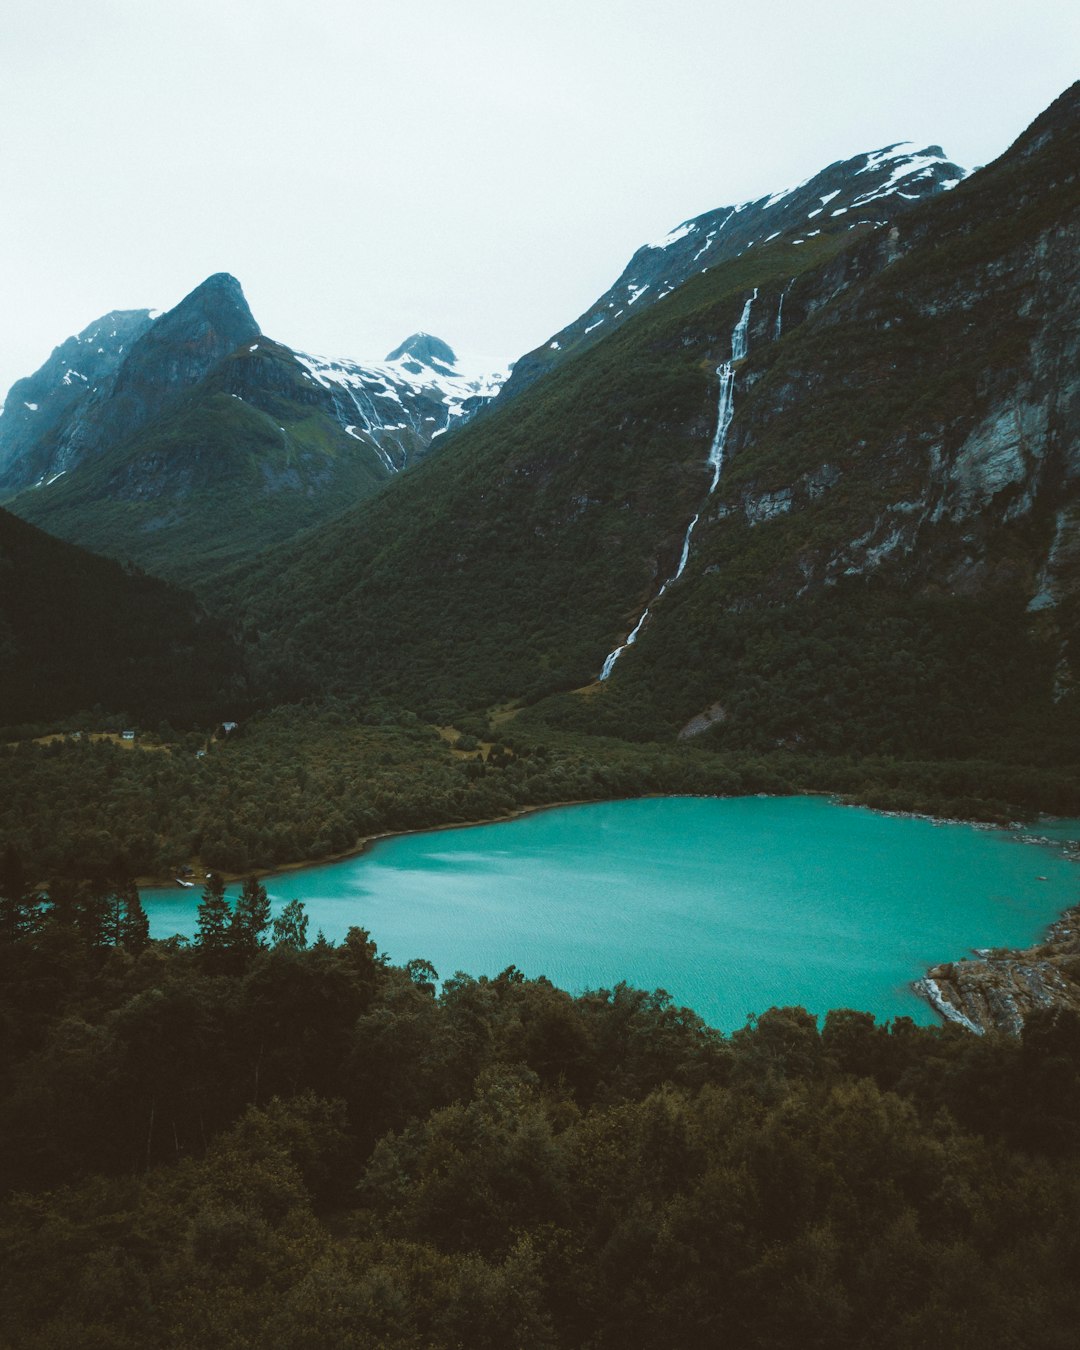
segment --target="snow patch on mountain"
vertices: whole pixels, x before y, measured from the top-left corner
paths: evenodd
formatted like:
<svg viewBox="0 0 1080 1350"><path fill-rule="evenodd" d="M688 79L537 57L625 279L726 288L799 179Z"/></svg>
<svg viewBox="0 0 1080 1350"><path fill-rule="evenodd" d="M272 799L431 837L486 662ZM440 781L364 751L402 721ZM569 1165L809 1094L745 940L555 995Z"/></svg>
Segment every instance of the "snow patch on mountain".
<svg viewBox="0 0 1080 1350"><path fill-rule="evenodd" d="M330 358L302 352L293 352L308 379L330 392L338 420L348 435L371 444L384 466L395 473L414 460L433 440L463 423L494 398L509 375L507 370L474 375L464 371L455 353L443 340L418 332L394 349L379 363L364 363L345 358Z"/></svg>
<svg viewBox="0 0 1080 1350"><path fill-rule="evenodd" d="M580 344L601 340L630 312L637 313L670 294L689 279L757 247L802 244L820 234L822 223L832 232L879 227L915 201L952 189L969 173L947 159L939 146L916 148L907 142L900 142L832 164L798 184L757 199L715 209L682 223L638 250L614 285L574 322L520 361L506 387L507 396L525 387Z"/></svg>

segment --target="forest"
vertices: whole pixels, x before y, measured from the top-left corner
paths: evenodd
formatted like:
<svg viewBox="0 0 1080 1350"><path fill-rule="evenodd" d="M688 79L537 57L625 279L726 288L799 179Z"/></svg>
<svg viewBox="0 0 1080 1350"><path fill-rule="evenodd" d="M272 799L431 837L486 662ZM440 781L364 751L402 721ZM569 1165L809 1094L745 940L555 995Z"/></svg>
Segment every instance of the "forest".
<svg viewBox="0 0 1080 1350"><path fill-rule="evenodd" d="M649 795L826 792L876 808L1002 822L1038 814L1080 815L1080 776L1066 736L1030 737L1016 760L974 752L968 759L815 751L760 736L735 749L682 742L629 741L583 732L571 719L582 714L570 696L559 728L560 705L467 715L449 730L387 705L331 699L268 711L243 720L229 736L158 726L138 733L133 745L92 737L95 715L70 718L66 730L35 738L48 724L20 728L21 738L0 746L0 765L8 790L0 796L0 846L12 847L35 882L100 879L118 866L136 878L168 880L184 865L239 874L351 853L376 834L492 819L546 804Z"/></svg>
<svg viewBox="0 0 1080 1350"><path fill-rule="evenodd" d="M556 803L662 794L828 793L880 809L990 822L1080 813L1077 555L1055 545L1075 523L1065 422L1046 433L1046 464L968 510L957 465L998 411L1036 380L1066 389L1039 343L1060 340L1079 194L1075 93L1012 153L942 200L911 209L901 230L780 243L700 274L518 396L445 440L436 453L314 532L275 539L291 508L257 495L261 456L282 472L286 441L216 386L148 440L154 452L202 456L221 410L235 462L207 457L222 486L197 536L141 498L99 518L95 543L150 522L148 551L198 595L51 538L0 510L0 1343L27 1350L304 1348L604 1350L625 1347L1073 1349L1080 1308L1080 1017L1063 1007L1036 1010L1016 1038L876 1019L857 1009L768 1008L725 1036L662 991L619 985L571 993L510 966L496 977L435 969L422 951L394 966L360 925L330 943L294 900L272 918L262 874L356 851L377 834L487 820ZM750 293L760 301L724 476L704 510L719 361ZM138 885L189 870L203 882L196 937L152 940ZM608 683L596 676L656 591L698 512L693 558ZM315 468L336 462L344 437L299 420L293 429Z"/></svg>
<svg viewBox="0 0 1080 1350"><path fill-rule="evenodd" d="M149 942L124 882L35 892L6 857L2 872L0 1154L0 1341L33 1350L56 1347L401 1347L757 1347L1074 1346L1080 1296L1075 1216L1080 1199L1080 1019L1061 1011L1031 1017L1021 1039L982 1037L837 1009L820 1024L800 1008L773 1008L726 1038L664 994L618 985L573 996L511 967L492 979L434 970L422 957L390 966L361 927L336 946L310 933L300 904L271 924L261 884L250 879L232 911L215 876L204 889L196 941Z"/></svg>

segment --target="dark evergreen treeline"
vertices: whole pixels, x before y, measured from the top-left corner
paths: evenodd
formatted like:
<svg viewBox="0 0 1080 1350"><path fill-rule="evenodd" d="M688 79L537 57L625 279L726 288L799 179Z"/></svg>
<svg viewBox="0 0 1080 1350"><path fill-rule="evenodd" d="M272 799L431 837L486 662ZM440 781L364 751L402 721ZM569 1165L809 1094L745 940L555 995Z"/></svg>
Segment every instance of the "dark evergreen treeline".
<svg viewBox="0 0 1080 1350"><path fill-rule="evenodd" d="M298 905L291 925L270 933L256 882L226 918L208 885L197 944L130 942L90 928L54 895L19 932L0 939L0 1175L0 1340L21 1347L441 1347L804 1347L1073 1346L1080 1305L1075 1214L1080 1198L1080 1021L1068 1014L1034 1016L1017 1042L836 1012L820 1028L802 1009L772 1009L727 1039L661 994L620 987L572 996L510 968L494 979L455 975L436 993L436 974L423 959L392 968L359 928L338 946L306 938Z"/></svg>
<svg viewBox="0 0 1080 1350"><path fill-rule="evenodd" d="M178 725L194 725L237 714L250 698L240 650L223 622L206 614L192 595L165 582L55 538L0 509L0 726L63 717L96 705L155 723L167 717Z"/></svg>
<svg viewBox="0 0 1080 1350"><path fill-rule="evenodd" d="M1003 821L1037 813L1080 814L1080 777L1066 737L1048 741L1043 765L978 758L962 761L810 754L797 747L751 746L729 751L682 744L631 743L552 728L552 710L536 710L491 728L486 714L459 720L469 754L455 753L433 727L410 713L359 709L330 701L316 708L285 708L250 720L225 739L179 736L162 727L168 748L134 749L86 738L0 746L0 767L7 791L0 795L0 843L15 848L33 879L107 877L119 858L132 875L166 877L190 859L237 874L352 850L364 835L489 819L523 807L653 793L728 794L830 790L880 808Z"/></svg>

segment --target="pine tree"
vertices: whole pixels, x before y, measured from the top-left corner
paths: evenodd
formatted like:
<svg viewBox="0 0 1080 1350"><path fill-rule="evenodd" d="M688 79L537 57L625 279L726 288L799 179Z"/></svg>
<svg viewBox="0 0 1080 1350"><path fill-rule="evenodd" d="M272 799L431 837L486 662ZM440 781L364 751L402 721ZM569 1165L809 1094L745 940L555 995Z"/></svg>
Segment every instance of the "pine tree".
<svg viewBox="0 0 1080 1350"><path fill-rule="evenodd" d="M270 904L265 887L254 877L249 877L244 883L241 893L236 902L230 927L229 940L230 949L245 956L251 956L261 947L266 945L264 935L270 926L271 916Z"/></svg>
<svg viewBox="0 0 1080 1350"><path fill-rule="evenodd" d="M198 910L196 944L204 952L214 954L223 952L227 949L231 915L230 905L225 893L225 882L218 872L210 872L207 877Z"/></svg>
<svg viewBox="0 0 1080 1350"><path fill-rule="evenodd" d="M149 943L149 920L142 905L138 889L133 880L129 881L121 890L120 894L123 910L120 932L120 943L131 955L137 955L145 949Z"/></svg>
<svg viewBox="0 0 1080 1350"><path fill-rule="evenodd" d="M120 887L100 896L100 922L98 930L98 945L106 947L116 947L122 945L124 906Z"/></svg>
<svg viewBox="0 0 1080 1350"><path fill-rule="evenodd" d="M102 879L94 879L81 888L77 898L75 916L76 925L87 946L92 949L98 949L115 943L116 933L114 922L116 905L115 896L110 896Z"/></svg>

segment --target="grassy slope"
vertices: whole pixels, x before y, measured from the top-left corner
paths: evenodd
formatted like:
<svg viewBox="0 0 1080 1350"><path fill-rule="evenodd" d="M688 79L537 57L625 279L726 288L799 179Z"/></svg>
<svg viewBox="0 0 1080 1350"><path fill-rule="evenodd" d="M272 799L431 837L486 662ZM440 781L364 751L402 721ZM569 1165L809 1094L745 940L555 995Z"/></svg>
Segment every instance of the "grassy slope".
<svg viewBox="0 0 1080 1350"><path fill-rule="evenodd" d="M767 249L698 278L512 402L457 434L447 448L335 522L334 530L278 551L248 577L233 578L233 593L254 610L277 660L308 673L313 684L367 689L404 699L466 706L575 686L592 677L601 662L613 628L653 585L656 569L676 562L685 526L707 487L706 453L715 420L715 365L729 354L730 331L752 287L779 289L797 268L835 253L839 241L821 238L812 247Z"/></svg>

